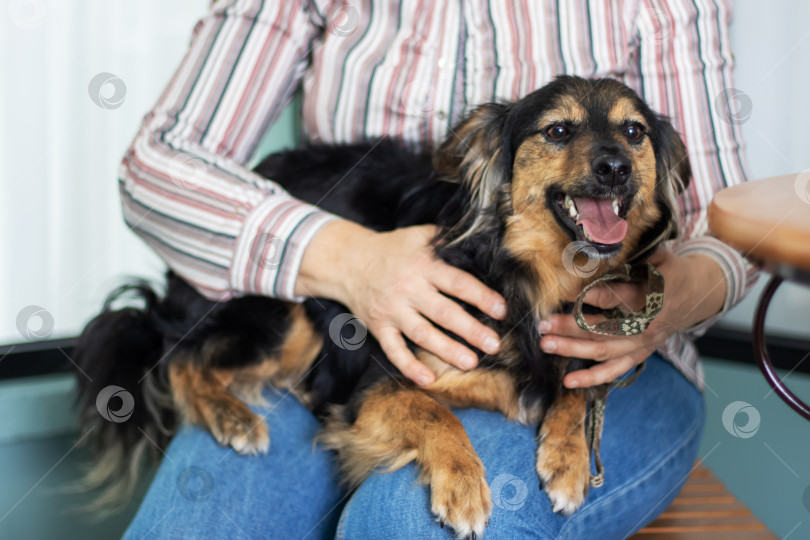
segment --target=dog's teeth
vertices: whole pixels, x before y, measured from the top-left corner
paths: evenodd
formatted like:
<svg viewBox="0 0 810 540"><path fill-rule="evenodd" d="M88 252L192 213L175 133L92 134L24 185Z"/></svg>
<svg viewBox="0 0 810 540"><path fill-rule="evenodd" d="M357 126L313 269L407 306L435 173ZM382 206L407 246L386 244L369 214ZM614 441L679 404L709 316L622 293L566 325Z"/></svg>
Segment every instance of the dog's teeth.
<svg viewBox="0 0 810 540"><path fill-rule="evenodd" d="M619 216L619 204L618 199L613 199L612 204L613 210L615 215Z"/></svg>
<svg viewBox="0 0 810 540"><path fill-rule="evenodd" d="M574 202L572 198L567 194L565 196L564 203L568 210L569 216L575 220L578 216L578 211Z"/></svg>

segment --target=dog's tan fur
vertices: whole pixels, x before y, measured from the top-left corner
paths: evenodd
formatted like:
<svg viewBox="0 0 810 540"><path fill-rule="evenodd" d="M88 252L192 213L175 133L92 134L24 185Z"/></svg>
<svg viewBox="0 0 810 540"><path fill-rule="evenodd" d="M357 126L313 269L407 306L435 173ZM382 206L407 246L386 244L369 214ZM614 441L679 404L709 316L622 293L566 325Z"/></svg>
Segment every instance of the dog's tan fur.
<svg viewBox="0 0 810 540"><path fill-rule="evenodd" d="M384 381L369 389L353 424L348 425L336 414L328 421L320 439L339 454L344 476L352 486L359 484L377 467L383 466L392 471L414 460L420 465L422 481L431 485L431 510L443 522L452 523L457 533L465 536L484 527L492 508L492 504L483 464L475 452L461 423L450 410L417 388L400 386L397 381Z"/></svg>
<svg viewBox="0 0 810 540"><path fill-rule="evenodd" d="M295 392L297 398L305 404L308 400L307 394L298 390L302 378L320 351L322 339L306 316L301 305L293 308L291 312L292 321L279 354L257 365L238 369L211 368L200 362L173 362L169 369L169 375L176 405L185 419L192 423L203 425L211 432L220 444L228 445L243 453L255 453L266 452L269 447L269 432L263 419L251 411L244 403L262 404L261 391L268 384ZM219 343L202 352L213 356L215 346L227 346Z"/></svg>
<svg viewBox="0 0 810 540"><path fill-rule="evenodd" d="M460 422L447 407L476 407L495 411L532 426L541 422L536 468L555 509L568 515L582 504L589 485L590 459L584 428L587 404L585 391L564 392L546 411L522 405L515 377L506 370L492 369L464 372L444 363L432 354L420 350L417 357L436 373L436 381L423 389L388 379L377 383L367 389L353 423L348 423L340 407L335 407L319 440L338 453L345 480L355 487L379 466L394 470L414 460L420 465L423 480L431 485L431 510L462 536L481 533L492 508L482 462L474 451ZM521 263L531 269L534 278L522 284L533 305L535 320L551 313L580 292L588 280L565 270L560 259L572 238L562 230L546 204L546 191L553 182L568 187L591 173L591 162L585 159L595 141L586 135L561 148L539 133L524 140L515 152L510 185L500 186L498 163L502 150L489 131L500 106L494 103L477 109L435 156L435 167L449 178L467 181L477 209L487 207L497 198L497 189L508 189L504 246ZM240 373L174 364L169 372L178 405L187 419L205 425L220 442L247 452L264 451L269 443L266 425L228 391L251 379L292 389L313 362L322 341L299 310L280 354L251 371ZM629 121L643 123L644 118L629 99L616 99L607 117L615 133L614 139L630 159L641 188L625 218L631 224L619 255L601 263L591 275L598 275L625 261L637 247L643 231L658 221L662 214L656 201L656 158L649 139L631 146L619 131ZM564 96L538 121L538 130L553 122L587 123L589 113L576 96ZM510 335L504 335L499 359L505 365L517 365L521 354ZM476 216L469 229L474 232L484 218Z"/></svg>

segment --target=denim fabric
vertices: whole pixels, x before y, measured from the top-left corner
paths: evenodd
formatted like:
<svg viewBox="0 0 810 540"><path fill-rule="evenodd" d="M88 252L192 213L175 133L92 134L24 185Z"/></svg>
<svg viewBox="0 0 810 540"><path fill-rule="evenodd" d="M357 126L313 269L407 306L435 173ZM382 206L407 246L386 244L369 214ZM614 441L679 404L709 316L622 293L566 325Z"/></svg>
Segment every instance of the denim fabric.
<svg viewBox="0 0 810 540"><path fill-rule="evenodd" d="M251 407L256 412L265 417L270 427L270 449L266 455L242 456L230 449L221 447L206 430L189 426L181 429L172 441L149 490L133 522L124 536L128 540L142 539L235 540L329 538L333 536L345 491L339 487L334 459L331 454L316 447L312 442L320 423L291 395L268 389L263 396L271 403L267 408Z"/></svg>
<svg viewBox="0 0 810 540"><path fill-rule="evenodd" d="M293 398L270 392L266 395L272 402L267 419L271 429L271 450L266 456L244 457L217 446L209 434L195 428L186 428L175 438L151 488L125 538L260 539L332 538L345 539L452 539L452 531L440 528L429 511L429 489L418 483L416 468L411 464L395 472L373 474L349 499L336 483L331 455L313 448L312 438L318 424ZM671 503L690 472L697 453L704 420L702 394L670 364L656 355L649 358L647 368L632 386L612 391L607 401L602 449L606 483L590 491L583 507L568 518L553 513L535 472L535 429L505 420L499 413L470 409L456 411L485 465L495 507L485 536L488 540L532 538L549 539L625 539L651 521Z"/></svg>

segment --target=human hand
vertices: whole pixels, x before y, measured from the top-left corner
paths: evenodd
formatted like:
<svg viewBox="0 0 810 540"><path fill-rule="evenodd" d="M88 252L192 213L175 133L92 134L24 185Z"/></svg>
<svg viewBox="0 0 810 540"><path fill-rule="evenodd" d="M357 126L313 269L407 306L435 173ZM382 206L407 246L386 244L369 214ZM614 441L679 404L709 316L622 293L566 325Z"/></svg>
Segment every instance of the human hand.
<svg viewBox="0 0 810 540"><path fill-rule="evenodd" d="M499 337L494 331L475 319L448 295L473 305L492 317L500 319L506 315L505 302L502 297L469 274L451 266L435 257L430 243L437 230L435 226L417 226L379 233L345 221L335 221L324 227L307 249L295 289L302 294L327 297L342 303L364 323L380 344L388 359L406 376L421 385L433 383L434 375L407 347L404 337L449 363L463 369L470 369L477 364L476 354L469 348L446 335L440 328L447 329L486 353L493 354L499 350Z"/></svg>
<svg viewBox="0 0 810 540"><path fill-rule="evenodd" d="M540 345L543 351L563 356L594 360L600 363L590 368L569 373L563 381L567 388L588 387L611 382L645 360L651 354L671 335L696 324L719 312L725 299L726 287L724 274L718 264L709 257L699 254L680 256L665 248L660 248L647 260L665 276L664 307L642 335L628 336L606 336L589 333L579 327L571 314L553 314L540 323L541 340ZM584 299L585 303L604 309L610 309L618 306L638 310L644 306L645 294L643 285L627 283L610 283L596 286L588 292ZM590 325L604 319L602 315L585 316Z"/></svg>

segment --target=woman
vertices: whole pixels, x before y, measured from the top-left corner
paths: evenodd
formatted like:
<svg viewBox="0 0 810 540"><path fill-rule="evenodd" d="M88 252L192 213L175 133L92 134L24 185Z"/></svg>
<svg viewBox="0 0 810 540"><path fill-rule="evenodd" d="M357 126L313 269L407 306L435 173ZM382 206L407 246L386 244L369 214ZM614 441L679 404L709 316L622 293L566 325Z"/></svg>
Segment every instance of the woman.
<svg viewBox="0 0 810 540"><path fill-rule="evenodd" d="M741 136L731 116L714 105L731 83L731 54L728 43L729 1L711 0L532 2L361 2L222 0L197 24L189 51L154 109L147 116L120 169L125 220L184 278L212 300L248 293L293 300L313 296L338 300L364 321L395 366L418 384L428 384L434 375L406 349L404 336L463 370L475 366L475 354L443 333L450 330L484 352L497 352L499 337L468 315L447 295L472 304L494 317L504 316L504 299L469 275L433 258L428 244L433 229L421 226L379 234L296 200L245 167L265 131L298 90L302 91L302 127L308 140L341 143L393 135L415 148L432 149L473 106L498 98L517 99L562 73L617 77L637 91L654 110L670 116L687 143L695 179L682 198L682 238L651 260L667 278L666 299L655 337L599 337L581 332L571 316L555 315L541 325L543 351L600 361L596 367L567 375L566 387L584 387L611 381L647 358L649 367L635 384L610 396L601 456L612 479L590 493L584 506L569 519L553 513L534 470L535 433L494 413L474 410L457 411L486 468L495 506L487 538L623 538L645 525L669 504L686 478L696 456L703 420L700 367L692 339L743 297L756 275L739 254L706 234L705 210L714 191L745 180ZM269 425L273 444L267 456L241 458L196 428L184 428L176 437L126 538L328 538L449 538L452 534L432 522L426 488L417 484L413 466L372 476L351 496L339 488L330 456L312 445L318 422L291 397L268 391L269 406L261 411ZM629 285L594 288L585 300L602 308L633 302L642 292ZM254 251L272 241L276 256L257 264Z"/></svg>

